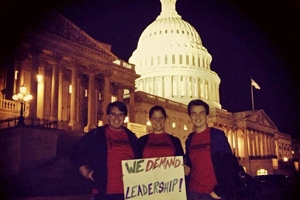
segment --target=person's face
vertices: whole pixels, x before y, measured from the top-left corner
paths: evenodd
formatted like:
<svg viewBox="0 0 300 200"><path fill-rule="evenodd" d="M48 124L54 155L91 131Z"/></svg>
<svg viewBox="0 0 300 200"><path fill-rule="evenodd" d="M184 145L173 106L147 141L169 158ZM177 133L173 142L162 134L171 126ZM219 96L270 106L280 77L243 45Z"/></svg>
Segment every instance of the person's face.
<svg viewBox="0 0 300 200"><path fill-rule="evenodd" d="M164 116L161 111L154 111L152 115L151 116L150 121L152 125L153 133L164 133L164 129L165 123L166 118Z"/></svg>
<svg viewBox="0 0 300 200"><path fill-rule="evenodd" d="M113 129L117 130L121 129L122 126L124 122L125 118L126 117L124 113L119 110L119 109L115 107L114 106L111 110L110 114L108 116L108 120L109 126Z"/></svg>
<svg viewBox="0 0 300 200"><path fill-rule="evenodd" d="M204 106L200 106L194 105L196 106L192 106L190 110L190 117L191 121L194 126L196 132L201 132L205 130L207 126L207 117L206 112Z"/></svg>

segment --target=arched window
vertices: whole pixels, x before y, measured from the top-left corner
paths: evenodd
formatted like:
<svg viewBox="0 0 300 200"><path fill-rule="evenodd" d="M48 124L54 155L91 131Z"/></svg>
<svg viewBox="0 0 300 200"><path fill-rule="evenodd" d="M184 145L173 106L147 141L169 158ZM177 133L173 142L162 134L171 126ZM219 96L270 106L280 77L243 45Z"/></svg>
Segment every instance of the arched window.
<svg viewBox="0 0 300 200"><path fill-rule="evenodd" d="M189 65L189 57L190 56L186 55L186 64Z"/></svg>
<svg viewBox="0 0 300 200"><path fill-rule="evenodd" d="M175 55L173 53L172 58L172 64L175 64Z"/></svg>

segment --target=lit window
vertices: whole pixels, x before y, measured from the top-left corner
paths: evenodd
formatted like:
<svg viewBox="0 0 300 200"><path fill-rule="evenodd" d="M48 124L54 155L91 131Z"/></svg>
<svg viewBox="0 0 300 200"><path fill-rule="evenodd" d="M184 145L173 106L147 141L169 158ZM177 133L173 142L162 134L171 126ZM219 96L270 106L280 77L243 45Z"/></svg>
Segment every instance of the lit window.
<svg viewBox="0 0 300 200"><path fill-rule="evenodd" d="M259 169L259 171L258 169L256 175L268 175L268 174L267 170L263 169Z"/></svg>
<svg viewBox="0 0 300 200"><path fill-rule="evenodd" d="M69 85L69 92L71 95L72 91L72 85Z"/></svg>
<svg viewBox="0 0 300 200"><path fill-rule="evenodd" d="M88 90L86 88L85 91L84 96L87 97L88 97Z"/></svg>
<svg viewBox="0 0 300 200"><path fill-rule="evenodd" d="M102 120L98 120L98 127L102 126L103 125L103 121Z"/></svg>
<svg viewBox="0 0 300 200"><path fill-rule="evenodd" d="M172 128L176 128L176 123L174 121L172 124Z"/></svg>
<svg viewBox="0 0 300 200"><path fill-rule="evenodd" d="M129 98L130 96L130 94L129 89L124 89L123 92L123 98Z"/></svg>
<svg viewBox="0 0 300 200"><path fill-rule="evenodd" d="M18 71L15 71L15 72L14 76L15 74L14 79L17 80Z"/></svg>
<svg viewBox="0 0 300 200"><path fill-rule="evenodd" d="M184 123L184 127L183 128L185 131L189 129L187 127Z"/></svg>
<svg viewBox="0 0 300 200"><path fill-rule="evenodd" d="M115 96L111 96L111 102L113 102L117 100L117 97Z"/></svg>
<svg viewBox="0 0 300 200"><path fill-rule="evenodd" d="M128 123L129 121L129 117L127 115L124 120L124 123Z"/></svg>

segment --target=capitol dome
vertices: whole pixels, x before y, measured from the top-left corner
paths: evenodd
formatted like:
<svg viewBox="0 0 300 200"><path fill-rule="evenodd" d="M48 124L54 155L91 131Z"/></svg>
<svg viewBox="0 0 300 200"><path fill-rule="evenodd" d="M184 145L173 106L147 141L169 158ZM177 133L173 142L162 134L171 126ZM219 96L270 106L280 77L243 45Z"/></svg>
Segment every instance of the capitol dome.
<svg viewBox="0 0 300 200"><path fill-rule="evenodd" d="M219 91L220 79L216 73L209 68L212 61L212 57L204 46L198 33L194 27L184 20L176 11L176 0L160 0L161 4L161 12L157 18L143 31L139 39L136 50L134 51L128 62L135 64L135 69L137 74L142 75L136 81L136 87L137 91L142 91L181 103L186 104L193 99L199 98L205 101L212 107L222 108L219 102Z"/></svg>

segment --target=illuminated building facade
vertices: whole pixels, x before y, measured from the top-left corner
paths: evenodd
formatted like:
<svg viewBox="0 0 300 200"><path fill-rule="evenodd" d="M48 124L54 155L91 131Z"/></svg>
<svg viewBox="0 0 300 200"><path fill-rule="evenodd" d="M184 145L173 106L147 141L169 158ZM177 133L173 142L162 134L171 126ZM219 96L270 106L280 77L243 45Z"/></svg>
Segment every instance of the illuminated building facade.
<svg viewBox="0 0 300 200"><path fill-rule="evenodd" d="M225 132L234 153L249 174L253 175L267 173L272 174L278 167L278 163L286 158L292 159L291 139L289 135L279 132L276 126L263 110L257 110L234 113L229 112L221 107L219 95L219 86L221 81L217 73L210 69L212 57L202 43L200 36L194 28L177 14L174 0L168 1L161 0L162 4L162 11L155 21L148 26L141 35L136 48L128 62L119 58L111 52L111 46L94 39L55 10L43 17L37 25L24 34L20 45L15 48L15 52L7 54L6 60L1 61L0 87L2 94L0 98L1 126L6 126L10 123L8 118L19 117L19 104L11 99L20 86L26 86L33 98L25 107L26 124L42 125L61 129L87 131L106 122L106 105L110 102L116 100L124 101L128 106L129 114L126 125L140 136L152 130L148 124L148 111L154 104L162 105L167 111L166 131L180 138L183 145L187 136L193 130L187 114L187 103L192 99L199 98L207 102L211 108L208 122L210 126L221 129Z"/></svg>

